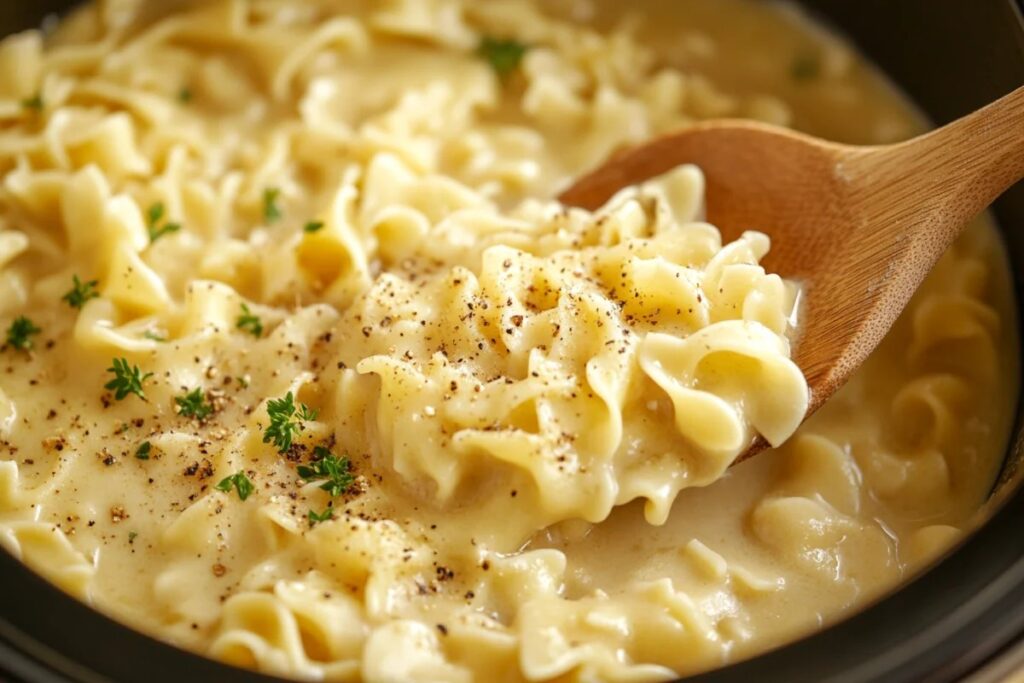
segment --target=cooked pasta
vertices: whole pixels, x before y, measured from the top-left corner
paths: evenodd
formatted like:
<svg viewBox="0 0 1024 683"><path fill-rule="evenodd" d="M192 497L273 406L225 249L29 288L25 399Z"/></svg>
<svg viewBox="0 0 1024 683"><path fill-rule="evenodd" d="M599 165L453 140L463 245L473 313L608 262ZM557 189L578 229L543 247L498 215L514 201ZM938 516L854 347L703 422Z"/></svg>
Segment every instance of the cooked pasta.
<svg viewBox="0 0 1024 683"><path fill-rule="evenodd" d="M914 131L912 115L847 48L771 7L705 0L618 17L613 6L523 0L198 0L169 3L99 0L74 13L52 34L32 30L0 42L0 321L6 331L0 378L0 544L66 591L137 628L235 665L302 679L344 681L662 681L750 656L849 611L932 559L971 525L996 472L1015 390L1007 273L992 228L980 224L946 255L880 350L837 397L804 426L808 386L790 354L798 339L801 286L761 267L771 238L751 228L727 240L705 219L701 169L687 165L618 194L594 213L561 205L554 197L577 175L625 146L698 119L734 115L815 128L813 112L870 99L873 116L849 116L848 136L878 142ZM749 65L730 56L727 37L735 20L775 36L763 86L716 85L716 74L748 74ZM779 448L730 468L757 435ZM674 48L657 37L672 26Z"/></svg>

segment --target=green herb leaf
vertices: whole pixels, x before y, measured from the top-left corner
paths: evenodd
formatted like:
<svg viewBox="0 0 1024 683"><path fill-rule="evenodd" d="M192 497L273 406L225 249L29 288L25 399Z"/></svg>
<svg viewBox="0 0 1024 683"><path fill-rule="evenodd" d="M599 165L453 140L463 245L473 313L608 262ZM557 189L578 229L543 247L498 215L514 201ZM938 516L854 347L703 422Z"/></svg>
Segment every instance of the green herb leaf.
<svg viewBox="0 0 1024 683"><path fill-rule="evenodd" d="M153 373L142 374L139 366L130 366L125 358L115 358L112 362L112 366L106 370L116 376L105 385L106 389L114 391L116 400L122 400L132 393L136 394L141 399L146 400L142 385L144 381L153 375Z"/></svg>
<svg viewBox="0 0 1024 683"><path fill-rule="evenodd" d="M792 63L790 72L793 79L799 81L808 81L816 79L821 74L821 62L819 56L815 54L806 53L796 57Z"/></svg>
<svg viewBox="0 0 1024 683"><path fill-rule="evenodd" d="M242 313L238 317L236 321L236 328L250 332L255 338L261 338L264 329L260 318L252 313L246 303L242 303L241 306Z"/></svg>
<svg viewBox="0 0 1024 683"><path fill-rule="evenodd" d="M315 233L321 230L325 226L324 222L320 221L311 221L306 223L303 229L305 233Z"/></svg>
<svg viewBox="0 0 1024 683"><path fill-rule="evenodd" d="M149 232L150 242L153 243L165 235L177 232L181 229L181 225L178 223L168 223L163 226L155 229L151 228Z"/></svg>
<svg viewBox="0 0 1024 683"><path fill-rule="evenodd" d="M147 219L148 225L151 231L157 226L162 219L165 213L165 205L161 202L157 202L150 206L147 211Z"/></svg>
<svg viewBox="0 0 1024 683"><path fill-rule="evenodd" d="M33 349L34 343L31 337L40 333L41 329L36 326L31 320L24 316L20 316L11 323L6 332L6 344L16 349L27 351Z"/></svg>
<svg viewBox="0 0 1024 683"><path fill-rule="evenodd" d="M280 189L276 188L267 188L263 194L263 214L265 222L269 225L281 219L283 214L277 202L280 197Z"/></svg>
<svg viewBox="0 0 1024 683"><path fill-rule="evenodd" d="M294 437L301 428L300 421L307 421L316 419L317 411L311 410L303 404L297 415L297 410L292 392L288 392L284 398L268 400L267 411L270 422L264 433L263 443L273 443L280 453L286 453L291 447Z"/></svg>
<svg viewBox="0 0 1024 683"><path fill-rule="evenodd" d="M45 103L41 93L36 93L36 94L21 101L21 104L24 109L38 113L42 112L45 108Z"/></svg>
<svg viewBox="0 0 1024 683"><path fill-rule="evenodd" d="M255 487L244 472L240 471L225 478L218 483L215 488L220 491L225 492L229 492L234 488L239 498L244 501L254 492Z"/></svg>
<svg viewBox="0 0 1024 683"><path fill-rule="evenodd" d="M134 540L138 537L138 533L134 531L130 531L128 534L128 540L129 544L133 544Z"/></svg>
<svg viewBox="0 0 1024 683"><path fill-rule="evenodd" d="M91 299L99 297L99 293L95 290L98 285L98 280L93 280L84 283L79 279L78 275L73 275L73 288L61 298L73 308L80 309Z"/></svg>
<svg viewBox="0 0 1024 683"><path fill-rule="evenodd" d="M477 54L486 60L501 79L506 80L518 69L523 58L528 49L527 45L513 39L501 39L485 36L482 40L477 50Z"/></svg>
<svg viewBox="0 0 1024 683"><path fill-rule="evenodd" d="M166 210L165 206L161 201L151 205L147 211L148 232L151 244L165 235L179 231L181 228L181 224L176 222L168 222L161 226L160 223L164 217Z"/></svg>
<svg viewBox="0 0 1024 683"><path fill-rule="evenodd" d="M214 410L213 406L208 402L204 393L200 386L182 396L175 397L175 401L178 407L179 414L185 417L192 417L201 421L207 418Z"/></svg>
<svg viewBox="0 0 1024 683"><path fill-rule="evenodd" d="M347 457L337 458L326 447L318 446L314 449L315 460L308 465L299 465L296 471L302 479L306 481L326 480L318 488L327 492L333 497L341 496L350 488L355 481L355 477L350 473L351 465Z"/></svg>
<svg viewBox="0 0 1024 683"><path fill-rule="evenodd" d="M329 507L320 513L316 513L312 508L308 512L308 517L311 527L315 526L315 524L333 519L333 509Z"/></svg>
<svg viewBox="0 0 1024 683"><path fill-rule="evenodd" d="M166 342L167 338L159 335L152 331L147 330L143 333L143 337L157 342Z"/></svg>
<svg viewBox="0 0 1024 683"><path fill-rule="evenodd" d="M177 97L178 101L183 104L188 104L192 102L193 98L193 92L189 87L185 86L179 90Z"/></svg>
<svg viewBox="0 0 1024 683"><path fill-rule="evenodd" d="M303 421L315 421L318 416L318 410L309 408L305 404L301 404L297 411L298 418Z"/></svg>
<svg viewBox="0 0 1024 683"><path fill-rule="evenodd" d="M140 445L136 451L135 458L142 460L146 460L150 459L150 456L152 447L150 441L145 441Z"/></svg>

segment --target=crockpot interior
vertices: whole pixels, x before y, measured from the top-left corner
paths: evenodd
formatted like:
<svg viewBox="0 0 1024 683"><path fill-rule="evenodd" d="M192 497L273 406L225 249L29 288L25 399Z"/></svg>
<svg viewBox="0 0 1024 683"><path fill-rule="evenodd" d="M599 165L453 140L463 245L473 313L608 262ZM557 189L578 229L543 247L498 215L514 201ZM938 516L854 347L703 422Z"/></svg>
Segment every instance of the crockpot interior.
<svg viewBox="0 0 1024 683"><path fill-rule="evenodd" d="M880 602L829 629L762 656L690 679L710 683L794 681L894 682L957 680L1024 636L1024 491L1007 491L1005 504L985 526L928 572ZM802 3L812 14L837 27L888 73L935 122L942 123L964 114L1024 84L1024 27L1016 0L981 0L969 3L952 0L806 0ZM124 627L59 592L7 554L0 554L0 680L50 681L216 681L225 683L271 681L268 677L233 669L166 645ZM1013 267L1018 302L1024 301L1024 184L1018 184L995 205ZM34 2L0 2L0 36L39 24L47 14L68 9L73 1L41 0ZM1024 457L1024 422L1019 414L1002 479L1008 483Z"/></svg>

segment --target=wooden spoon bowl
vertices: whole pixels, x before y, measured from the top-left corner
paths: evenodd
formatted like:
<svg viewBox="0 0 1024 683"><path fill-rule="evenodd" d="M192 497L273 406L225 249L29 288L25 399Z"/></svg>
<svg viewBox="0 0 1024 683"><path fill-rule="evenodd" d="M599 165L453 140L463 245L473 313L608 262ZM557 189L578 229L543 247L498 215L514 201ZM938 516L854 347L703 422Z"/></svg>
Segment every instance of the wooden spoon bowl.
<svg viewBox="0 0 1024 683"><path fill-rule="evenodd" d="M888 146L862 147L836 144L785 129L747 121L716 121L695 125L620 154L573 185L560 198L566 204L596 209L620 189L656 176L684 163L694 163L706 174L706 217L730 240L749 228L765 232L772 238L772 248L764 263L768 270L802 283L801 327L793 358L806 376L811 392L808 416L821 406L871 353L892 326L918 286L970 218L985 209L996 197L1024 176L1024 87L990 105L945 127L906 142ZM759 441L737 461L765 447Z"/></svg>

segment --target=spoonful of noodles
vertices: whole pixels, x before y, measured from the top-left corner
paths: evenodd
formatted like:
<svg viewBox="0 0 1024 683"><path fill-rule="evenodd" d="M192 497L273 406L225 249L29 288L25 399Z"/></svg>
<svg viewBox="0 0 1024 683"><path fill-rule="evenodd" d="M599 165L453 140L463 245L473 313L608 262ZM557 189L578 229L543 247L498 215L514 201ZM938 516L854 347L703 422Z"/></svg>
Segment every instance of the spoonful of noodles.
<svg viewBox="0 0 1024 683"><path fill-rule="evenodd" d="M717 121L698 124L623 153L575 183L560 198L565 204L595 209L620 189L649 179L685 162L700 166L706 177L707 218L729 238L751 228L771 234L773 246L765 262L767 269L803 283L802 328L793 359L804 373L811 391L807 417L831 397L879 344L929 271L958 236L966 222L1024 176L1024 86L984 108L933 132L892 146L860 147L833 143L777 127L746 121ZM759 438L736 462L763 450L767 444Z"/></svg>

